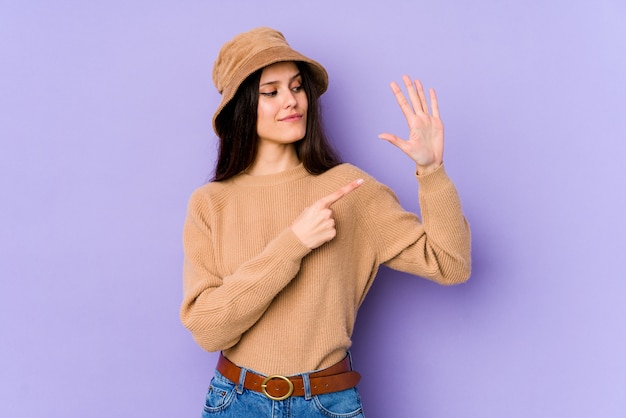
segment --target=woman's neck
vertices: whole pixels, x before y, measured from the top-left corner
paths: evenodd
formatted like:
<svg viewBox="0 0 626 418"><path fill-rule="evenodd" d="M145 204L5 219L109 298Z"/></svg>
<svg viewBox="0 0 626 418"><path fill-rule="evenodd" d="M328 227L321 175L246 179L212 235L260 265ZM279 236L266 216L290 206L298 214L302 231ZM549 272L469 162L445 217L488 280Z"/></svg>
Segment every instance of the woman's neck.
<svg viewBox="0 0 626 418"><path fill-rule="evenodd" d="M249 175L258 176L274 174L296 167L300 162L293 144L266 144L260 143L257 155L255 160L249 168L244 171Z"/></svg>

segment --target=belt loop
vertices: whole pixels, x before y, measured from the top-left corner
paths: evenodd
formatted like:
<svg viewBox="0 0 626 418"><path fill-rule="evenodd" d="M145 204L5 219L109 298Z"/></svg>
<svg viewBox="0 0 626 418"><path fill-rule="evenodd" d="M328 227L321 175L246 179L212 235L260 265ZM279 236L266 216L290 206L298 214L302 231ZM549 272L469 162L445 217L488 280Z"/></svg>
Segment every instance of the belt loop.
<svg viewBox="0 0 626 418"><path fill-rule="evenodd" d="M247 370L247 369L242 367L240 373L239 381L237 385L236 390L240 396L243 392L245 381Z"/></svg>
<svg viewBox="0 0 626 418"><path fill-rule="evenodd" d="M310 374L306 373L301 375L304 387L304 396L306 401L308 401L312 398L311 391L309 375Z"/></svg>
<svg viewBox="0 0 626 418"><path fill-rule="evenodd" d="M352 358L351 353L350 351L347 351L347 356L349 357L350 369L351 370L353 370L352 362Z"/></svg>

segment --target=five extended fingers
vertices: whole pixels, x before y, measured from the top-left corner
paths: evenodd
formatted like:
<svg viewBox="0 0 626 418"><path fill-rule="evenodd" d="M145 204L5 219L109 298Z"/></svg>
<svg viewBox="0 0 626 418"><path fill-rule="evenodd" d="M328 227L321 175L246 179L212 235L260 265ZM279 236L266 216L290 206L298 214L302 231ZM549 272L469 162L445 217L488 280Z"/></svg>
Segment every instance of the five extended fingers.
<svg viewBox="0 0 626 418"><path fill-rule="evenodd" d="M406 141L391 133L382 133L377 135L397 147L417 163L417 173L425 173L431 168L441 164L443 155L443 124L440 117L437 97L434 89L430 88L427 97L420 79L412 79L407 75L403 75L402 80L406 91L406 95L396 81L390 83L391 89L404 115L409 127L409 137Z"/></svg>

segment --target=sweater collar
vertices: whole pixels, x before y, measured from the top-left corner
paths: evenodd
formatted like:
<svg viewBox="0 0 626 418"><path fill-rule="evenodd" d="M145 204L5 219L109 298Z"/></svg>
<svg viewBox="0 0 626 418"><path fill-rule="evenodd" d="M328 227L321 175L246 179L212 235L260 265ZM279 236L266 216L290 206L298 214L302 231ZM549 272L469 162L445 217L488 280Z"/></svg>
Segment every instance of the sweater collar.
<svg viewBox="0 0 626 418"><path fill-rule="evenodd" d="M270 186L289 182L304 178L310 174L308 172L304 167L303 163L301 163L293 168L274 174L257 176L253 176L245 173L242 173L232 179L237 184L245 186Z"/></svg>

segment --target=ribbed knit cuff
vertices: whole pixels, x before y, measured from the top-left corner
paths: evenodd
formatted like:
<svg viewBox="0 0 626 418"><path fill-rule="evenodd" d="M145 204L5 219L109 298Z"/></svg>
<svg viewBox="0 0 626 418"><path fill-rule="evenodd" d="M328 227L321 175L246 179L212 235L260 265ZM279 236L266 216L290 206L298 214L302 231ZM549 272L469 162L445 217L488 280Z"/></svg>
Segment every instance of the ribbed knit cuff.
<svg viewBox="0 0 626 418"><path fill-rule="evenodd" d="M275 246L274 250L278 251L284 259L300 260L313 250L305 246L297 237L290 227L288 228L282 232L272 244Z"/></svg>
<svg viewBox="0 0 626 418"><path fill-rule="evenodd" d="M445 170L443 162L439 167L432 171L427 174L422 175L416 174L417 179L422 193L430 193L440 191L443 189L441 188L449 187L452 183Z"/></svg>

